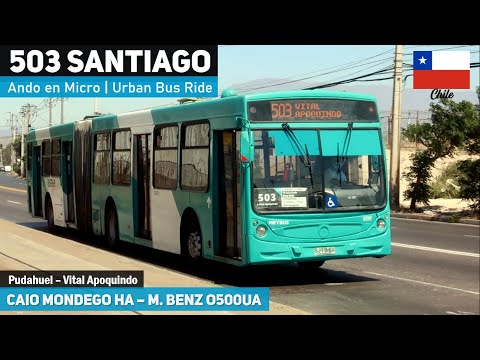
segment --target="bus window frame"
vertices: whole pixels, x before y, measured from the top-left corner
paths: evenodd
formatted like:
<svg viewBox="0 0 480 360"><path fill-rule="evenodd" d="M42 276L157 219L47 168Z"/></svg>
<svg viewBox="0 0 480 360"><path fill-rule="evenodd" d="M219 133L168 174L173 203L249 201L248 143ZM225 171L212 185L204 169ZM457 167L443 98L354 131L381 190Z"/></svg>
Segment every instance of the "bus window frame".
<svg viewBox="0 0 480 360"><path fill-rule="evenodd" d="M27 142L27 171L31 171L32 169L32 161L33 147L33 143L31 142Z"/></svg>
<svg viewBox="0 0 480 360"><path fill-rule="evenodd" d="M51 144L50 167L50 176L53 177L61 177L62 170L61 169L61 143L62 145L61 137L57 137L55 138L51 138ZM55 155L56 160L58 160L58 174L53 175L53 165L54 157ZM59 146L58 148L59 152L58 153L54 155L53 149L54 148L53 143L58 140Z"/></svg>
<svg viewBox="0 0 480 360"><path fill-rule="evenodd" d="M111 132L112 136L111 145L111 177L110 182L112 186L119 186L130 187L132 183L132 166L133 160L132 151L133 147L132 145L133 141L132 132L131 128L122 128L120 129L116 129ZM129 149L130 155L130 168L129 184L123 183L114 183L114 154L117 150L117 152L127 152ZM115 149L116 143L115 139L116 133L120 132L130 132L130 148L128 149Z"/></svg>
<svg viewBox="0 0 480 360"><path fill-rule="evenodd" d="M152 186L154 189L165 190L177 190L180 184L181 162L179 162L181 155L181 148L179 152L179 149L181 132L181 128L178 123L172 123L166 124L156 125L153 130L153 143L152 141L153 149L152 160L153 164L152 169L153 176L152 177ZM155 170L156 150L176 150L176 154L177 162L176 164L177 168L177 172L174 187L159 187L155 185L156 172ZM171 127L177 127L177 132L176 147L163 147L157 146L157 133L161 132L162 128L168 128ZM179 164L180 166L180 172L179 169Z"/></svg>
<svg viewBox="0 0 480 360"><path fill-rule="evenodd" d="M42 167L41 176L44 177L51 177L51 139L44 139L43 141L42 139L41 150L41 163ZM45 171L44 160L44 158L48 157L49 168L48 175ZM47 157L44 153L44 147L45 143L49 143L49 154Z"/></svg>
<svg viewBox="0 0 480 360"><path fill-rule="evenodd" d="M180 140L179 144L180 150L179 158L180 172L178 181L179 187L182 191L198 193L208 193L210 190L210 174L211 170L210 166L211 148L212 141L211 130L212 130L210 122L207 118L202 120L198 120L188 121L182 123L180 129ZM207 174L207 182L205 190L198 190L184 189L182 185L183 175L183 149L203 149L208 148ZM187 126L206 124L204 123L208 124L209 128L208 135L209 137L207 146L193 146L185 147L185 134Z"/></svg>
<svg viewBox="0 0 480 360"><path fill-rule="evenodd" d="M93 155L92 164L93 168L92 173L92 184L99 185L112 185L112 175L111 171L113 170L113 165L108 166L108 181L102 182L95 182L95 161L97 152L109 152L108 157L111 163L113 159L112 140L112 131L107 130L105 131L100 131L93 133ZM109 136L108 146L108 150L97 150L97 134L108 134Z"/></svg>

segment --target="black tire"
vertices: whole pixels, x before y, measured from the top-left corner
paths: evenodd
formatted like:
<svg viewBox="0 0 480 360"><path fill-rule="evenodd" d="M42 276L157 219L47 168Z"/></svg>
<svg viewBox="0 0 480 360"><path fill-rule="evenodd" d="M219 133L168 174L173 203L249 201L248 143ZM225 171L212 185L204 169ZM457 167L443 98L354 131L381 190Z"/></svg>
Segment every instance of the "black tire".
<svg viewBox="0 0 480 360"><path fill-rule="evenodd" d="M56 227L54 223L54 217L53 206L50 197L48 197L46 201L45 212L46 212L47 226L48 232L53 233L55 232Z"/></svg>
<svg viewBox="0 0 480 360"><path fill-rule="evenodd" d="M202 257L202 241L200 227L197 220L190 222L186 225L182 234L182 254L188 258L194 260L200 260Z"/></svg>
<svg viewBox="0 0 480 360"><path fill-rule="evenodd" d="M320 268L324 265L325 261L312 261L310 262L299 262L298 264L300 269L310 271L318 270Z"/></svg>
<svg viewBox="0 0 480 360"><path fill-rule="evenodd" d="M115 208L110 207L107 213L105 228L106 236L105 234L106 243L109 248L114 249L118 246L119 240L119 231L117 214Z"/></svg>

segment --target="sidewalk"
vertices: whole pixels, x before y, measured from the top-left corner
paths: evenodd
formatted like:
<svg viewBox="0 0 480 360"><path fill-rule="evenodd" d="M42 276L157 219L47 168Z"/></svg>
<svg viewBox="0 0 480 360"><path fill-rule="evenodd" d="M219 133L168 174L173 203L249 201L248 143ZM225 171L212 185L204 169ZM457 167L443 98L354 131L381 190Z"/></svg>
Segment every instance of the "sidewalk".
<svg viewBox="0 0 480 360"><path fill-rule="evenodd" d="M461 199L430 199L428 207L422 204L417 204L417 208L422 212L415 213L409 211L410 202L405 200L401 202L402 211L392 211L391 214L392 218L398 217L396 218L416 219L430 221L436 221L452 223L458 223L474 225L480 225L480 218L474 215L469 206L470 203Z"/></svg>
<svg viewBox="0 0 480 360"><path fill-rule="evenodd" d="M144 287L219 287L219 285L207 280L188 275L165 268L158 264L151 264L108 251L19 225L0 219L0 230L1 234L0 247L0 270L137 270L144 271ZM154 314L201 315L309 315L306 312L270 301L269 312L240 312L200 311L194 312L172 311L149 312L140 311L139 313L146 315ZM59 314L67 315L80 314L134 314L130 312L106 312L102 311L62 312L48 312L48 315ZM44 312L38 312L26 311L21 314L47 314ZM16 312L0 312L0 315L13 314L19 314Z"/></svg>

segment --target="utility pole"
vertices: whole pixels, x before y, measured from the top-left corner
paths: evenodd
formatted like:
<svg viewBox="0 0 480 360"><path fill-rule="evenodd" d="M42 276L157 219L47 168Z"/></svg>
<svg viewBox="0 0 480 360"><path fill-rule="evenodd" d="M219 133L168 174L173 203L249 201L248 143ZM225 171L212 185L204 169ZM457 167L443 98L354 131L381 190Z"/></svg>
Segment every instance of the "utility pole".
<svg viewBox="0 0 480 360"><path fill-rule="evenodd" d="M10 115L9 123L11 130L12 135L11 154L11 165L13 170L13 166L16 162L16 155L14 149L14 145L16 138L17 123L16 119L16 115L9 111Z"/></svg>
<svg viewBox="0 0 480 360"><path fill-rule="evenodd" d="M401 116L401 93L402 77L403 55L403 45L395 45L394 76L394 83L392 109L392 133L390 156L390 205L393 210L399 210L400 206L400 138Z"/></svg>
<svg viewBox="0 0 480 360"><path fill-rule="evenodd" d="M25 151L25 138L27 131L27 129L30 129L31 123L32 111L35 106L30 104L26 104L28 105L23 106L21 111L22 117L22 123L21 146L21 177L24 178L25 176L25 163L24 159Z"/></svg>
<svg viewBox="0 0 480 360"><path fill-rule="evenodd" d="M22 123L21 130L22 128L21 135L21 149L20 160L21 158L20 165L21 163L20 174L23 179L25 176L24 164L24 160L23 156L25 151L24 146L25 148L25 135L26 131L25 122L25 118L27 117L26 113L28 110L26 111L24 106L21 112L22 118Z"/></svg>
<svg viewBox="0 0 480 360"><path fill-rule="evenodd" d="M63 124L64 124L64 98L59 99L61 100L61 116L60 123Z"/></svg>
<svg viewBox="0 0 480 360"><path fill-rule="evenodd" d="M53 105L52 98L50 98L48 99L49 115L49 126L52 126L53 122L52 117L52 111Z"/></svg>
<svg viewBox="0 0 480 360"><path fill-rule="evenodd" d="M99 106L98 102L98 98L94 98L94 115L97 115L98 114Z"/></svg>
<svg viewBox="0 0 480 360"><path fill-rule="evenodd" d="M388 117L388 129L387 134L388 132L387 138L387 142L390 149L391 151L391 141L392 133L391 131L392 123L391 119L392 117L390 114Z"/></svg>

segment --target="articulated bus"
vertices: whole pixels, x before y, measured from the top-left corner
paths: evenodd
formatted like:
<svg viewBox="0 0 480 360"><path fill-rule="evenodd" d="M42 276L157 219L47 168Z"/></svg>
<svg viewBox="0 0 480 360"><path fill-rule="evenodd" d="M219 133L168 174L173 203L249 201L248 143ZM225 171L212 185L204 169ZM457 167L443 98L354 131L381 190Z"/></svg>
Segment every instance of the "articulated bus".
<svg viewBox="0 0 480 360"><path fill-rule="evenodd" d="M32 129L27 136L28 207L30 214L47 220L49 230L59 227L73 228L104 239L111 248L124 241L196 259L205 259L239 265L295 263L308 268L321 266L327 260L367 257L380 258L391 254L390 212L386 160L381 125L375 97L362 94L316 90L284 91L240 96L229 88L219 98L196 101L120 114L108 114L41 129Z"/></svg>

